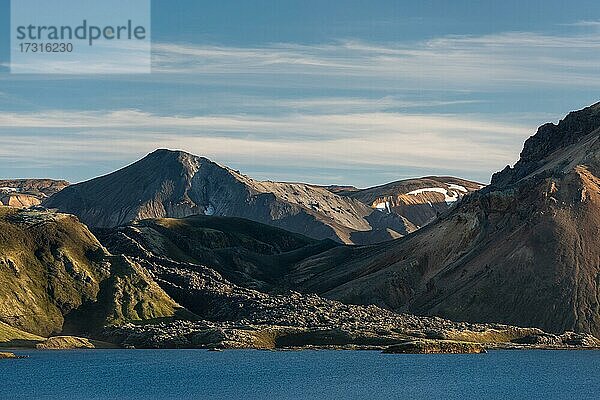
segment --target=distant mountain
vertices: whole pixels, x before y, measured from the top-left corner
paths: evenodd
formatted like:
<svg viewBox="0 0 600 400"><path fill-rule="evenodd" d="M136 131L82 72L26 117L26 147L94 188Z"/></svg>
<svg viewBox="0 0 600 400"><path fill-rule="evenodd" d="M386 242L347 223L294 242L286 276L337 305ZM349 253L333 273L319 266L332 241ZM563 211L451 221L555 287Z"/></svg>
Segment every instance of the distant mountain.
<svg viewBox="0 0 600 400"><path fill-rule="evenodd" d="M428 177L402 180L366 189L357 189L353 187L330 187L331 190L340 195L349 197L360 201L383 212L394 213L405 218L417 227L421 227L431 222L441 213L447 210L465 195L481 189L483 185L479 183L458 178L432 176Z"/></svg>
<svg viewBox="0 0 600 400"><path fill-rule="evenodd" d="M45 199L51 196L69 185L68 181L45 179L19 179L15 180L0 180L0 205L24 208L39 205Z"/></svg>
<svg viewBox="0 0 600 400"><path fill-rule="evenodd" d="M181 151L157 150L136 163L108 175L70 186L43 202L44 206L76 215L87 225L93 227L112 227L147 218L182 217L198 214L246 218L319 239L329 238L345 243L372 243L400 237L415 230L415 226L400 215L380 212L355 199L337 195L323 188L301 183L287 183L255 180L204 158L195 156Z"/></svg>
<svg viewBox="0 0 600 400"><path fill-rule="evenodd" d="M514 166L494 175L491 185L467 197L450 211L414 234L400 240L369 247L338 247L300 263L288 277L290 286L303 291L319 293L327 297L351 303L382 305L397 310L477 322L495 321L525 326L535 326L552 331L570 330L600 334L600 202L600 103L568 115L557 124L547 124L540 127L535 135L526 141L520 160Z"/></svg>

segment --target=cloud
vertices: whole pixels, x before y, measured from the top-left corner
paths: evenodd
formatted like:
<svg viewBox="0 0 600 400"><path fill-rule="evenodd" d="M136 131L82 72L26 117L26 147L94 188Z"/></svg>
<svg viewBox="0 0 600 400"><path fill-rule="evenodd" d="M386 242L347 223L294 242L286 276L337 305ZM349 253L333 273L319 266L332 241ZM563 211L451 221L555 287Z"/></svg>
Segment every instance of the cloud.
<svg viewBox="0 0 600 400"><path fill-rule="evenodd" d="M562 25L566 26L585 27L600 27L600 20L582 20L573 23L563 24Z"/></svg>
<svg viewBox="0 0 600 400"><path fill-rule="evenodd" d="M236 165L250 165L258 163L271 166L327 168L345 168L359 170L376 166L421 168L426 167L442 171L455 170L492 172L513 161L523 139L531 133L530 127L498 122L490 122L478 115L373 113L260 116L230 115L208 116L180 116L151 114L135 110L118 110L101 112L73 112L51 111L40 113L0 113L0 158L32 164L58 161L62 163L114 159L126 159L133 154L140 155L159 147L178 148Z"/></svg>
<svg viewBox="0 0 600 400"><path fill-rule="evenodd" d="M393 96L386 96L381 98L338 97L305 98L297 99L274 99L270 101L263 99L254 98L254 102L260 104L261 107L279 108L310 113L351 113L381 111L386 111L394 109L430 108L481 103L481 100L415 100L398 98Z"/></svg>
<svg viewBox="0 0 600 400"><path fill-rule="evenodd" d="M123 101L103 98L86 100L95 111L60 110L0 112L0 158L19 165L77 165L82 162L99 163L108 160L130 161L158 147L179 148L247 170L258 163L274 173L294 167L298 169L363 171L367 180L375 170L397 173L399 167L440 172L463 171L466 177L485 176L516 160L524 139L535 131L525 103L545 93L571 91L594 93L600 85L600 36L576 28L573 33L555 35L526 32L512 32L474 36L446 36L418 42L372 43L352 39L320 44L279 43L245 47L156 42L153 46L153 75L96 77L101 86L103 78L124 84L115 91L115 97L132 87L150 88L151 102L137 92ZM515 97L511 110L522 108L525 115L509 115L496 108L495 95L503 101ZM485 110L487 114L440 113L476 102L488 103L482 106L461 108ZM13 77L9 79L77 79L45 76L37 77ZM592 26L591 21L582 21L580 26ZM303 180L299 173L288 178ZM141 109L132 109L128 101Z"/></svg>
<svg viewBox="0 0 600 400"><path fill-rule="evenodd" d="M360 86L406 88L465 90L477 90L493 88L522 87L526 85L579 87L600 86L600 35L590 34L549 35L526 32L508 32L481 36L448 36L420 42L405 42L378 44L349 40L326 44L304 45L289 43L273 44L261 47L234 47L165 43L158 43L153 46L154 56L153 71L157 73L209 75L213 77L227 75L235 79L236 75L268 76L277 81L289 80L296 82L302 77L326 77L331 84L341 80L347 87ZM321 80L313 81L317 86ZM303 84L311 84L310 79Z"/></svg>

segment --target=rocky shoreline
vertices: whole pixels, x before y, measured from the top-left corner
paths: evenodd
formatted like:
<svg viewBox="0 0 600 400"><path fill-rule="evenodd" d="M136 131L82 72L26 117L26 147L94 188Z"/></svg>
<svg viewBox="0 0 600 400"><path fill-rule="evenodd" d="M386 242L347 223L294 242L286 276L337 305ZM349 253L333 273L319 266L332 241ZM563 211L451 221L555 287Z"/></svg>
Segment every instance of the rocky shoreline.
<svg viewBox="0 0 600 400"><path fill-rule="evenodd" d="M391 327L367 327L357 328L333 326L296 327L290 326L241 324L237 323L218 323L206 321L191 322L180 321L171 323L141 326L130 324L118 327L106 327L99 337L103 340L117 344L126 348L143 348L152 349L175 348L228 349L300 350L305 349L372 350L391 351L399 346L406 348L406 343L423 343L429 346L415 346L411 352L431 353L434 346L439 349L434 352L447 353L472 352L473 348L486 350L499 349L600 349L600 341L593 337L569 332L559 335L549 334L534 328L519 328L501 325L487 325L472 326L472 330L459 331L451 329L422 331L404 330Z"/></svg>

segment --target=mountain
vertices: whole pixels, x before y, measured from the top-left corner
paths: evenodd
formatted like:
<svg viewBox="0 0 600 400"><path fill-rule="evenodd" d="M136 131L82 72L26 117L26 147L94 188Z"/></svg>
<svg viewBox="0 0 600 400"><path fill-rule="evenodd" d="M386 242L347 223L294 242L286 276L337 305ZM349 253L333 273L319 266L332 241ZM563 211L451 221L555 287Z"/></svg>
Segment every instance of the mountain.
<svg viewBox="0 0 600 400"><path fill-rule="evenodd" d="M49 179L19 179L17 180L0 180L0 205L24 208L39 205L42 201L68 186L69 182Z"/></svg>
<svg viewBox="0 0 600 400"><path fill-rule="evenodd" d="M0 322L22 331L41 336L66 331L92 331L106 325L173 317L183 309L165 294L139 266L126 257L110 255L85 226L69 215L34 211L25 211L7 207L0 207Z"/></svg>
<svg viewBox="0 0 600 400"><path fill-rule="evenodd" d="M287 183L255 180L204 158L195 156L181 151L157 150L135 163L108 175L70 186L43 202L43 206L76 215L87 225L93 227L114 227L141 219L171 217L176 218L199 214L245 218L278 227L318 239L330 238L345 243L371 243L400 237L414 230L414 226L400 215L379 212L357 200L337 195L323 188L300 183Z"/></svg>
<svg viewBox="0 0 600 400"><path fill-rule="evenodd" d="M432 176L428 177L402 180L365 189L357 189L353 187L344 187L336 186L327 188L340 195L349 197L357 200L381 211L401 215L418 228L429 223L451 207L464 196L485 187L479 183L458 178Z"/></svg>
<svg viewBox="0 0 600 400"><path fill-rule="evenodd" d="M550 335L533 328L520 328L496 324L475 324L457 323L443 319L395 313L375 306L348 305L315 295L283 290L279 285L295 264L329 249L346 247L329 241L321 242L252 221L228 217L192 216L181 219L159 219L136 221L127 226L98 230L99 236L113 254L122 254L145 270L176 301L200 317L200 321L177 321L168 323L107 326L100 334L99 339L128 346L143 347L272 348L284 347L327 346L339 348L379 348L420 338L431 338L435 343L456 340L486 343L486 346L517 347L539 346L562 347L596 346L599 342L591 336L571 334Z"/></svg>
<svg viewBox="0 0 600 400"><path fill-rule="evenodd" d="M27 346L72 346L92 341L61 336L46 340L45 336L66 333L105 338L114 343L150 347L276 347L313 344L332 345L380 345L400 343L417 330L421 336L435 328L438 335L484 337L492 327L473 325L466 326L443 320L400 315L376 308L346 305L312 295L290 294L268 294L232 284L214 270L192 262L179 262L151 253L140 247L129 254L111 255L75 217L63 214L0 207L0 347ZM218 250L228 248L231 240L238 242L237 249L247 248L251 254L288 254L292 259L294 251L315 244L313 240L247 221L230 221L215 217L194 217L182 227L175 221L147 221L152 231L137 224L144 236L153 237L160 223L177 235L203 231L198 240L214 250L213 255L219 256ZM540 332L501 326L503 338L519 338ZM194 256L204 253L191 246L187 250ZM157 240L156 250L169 243ZM184 250L193 236L180 245ZM198 315L182 308L183 303ZM175 256L181 250L170 249ZM199 316L208 320L197 322Z"/></svg>
<svg viewBox="0 0 600 400"><path fill-rule="evenodd" d="M480 324L458 323L439 318L401 314L373 306L350 305L309 294L285 290L284 283L297 264L333 249L348 249L353 247L336 244L329 240L321 242L252 221L232 217L193 216L181 219L159 219L136 221L127 226L97 230L100 240L115 254L122 254L143 268L176 301L200 317L200 321L177 321L168 323L107 326L100 334L99 339L128 346L149 347L265 348L319 346L342 348L379 348L427 337L435 344L442 346L449 340L479 342L491 347L514 348L548 347L565 348L596 346L600 342L591 336L571 333L552 335L535 328L522 328L497 324Z"/></svg>
<svg viewBox="0 0 600 400"><path fill-rule="evenodd" d="M22 346L44 348L109 347L113 344L146 348L258 348L317 347L379 349L425 338L433 346L443 347L457 340L480 343L492 348L585 348L598 346L599 341L592 336L569 333L553 335L534 328L522 328L498 324L479 324L459 323L439 318L400 314L374 306L350 305L318 296L279 289L268 293L232 283L214 269L195 262L202 257L243 284L254 285L261 273L267 273L273 281L279 281L278 272L286 274L289 266L313 253L322 254L320 246L342 248L331 241L320 242L251 221L220 217L194 216L182 220L164 219L134 222L129 230L124 227L102 230L103 237L111 246L112 253L108 252L74 216L50 212L28 211L0 207L0 347ZM229 251L234 264L226 264ZM64 334L83 335L70 338Z"/></svg>
<svg viewBox="0 0 600 400"><path fill-rule="evenodd" d="M570 330L600 334L600 216L600 102L579 111L571 113L557 124L547 124L540 127L535 135L526 141L519 162L494 175L490 186L466 197L454 208L429 225L402 239L369 247L338 247L300 262L288 277L288 285L302 291L315 292L330 298L357 304L376 304L396 310L439 316L456 320L485 322L494 321L524 326L535 326L554 332Z"/></svg>

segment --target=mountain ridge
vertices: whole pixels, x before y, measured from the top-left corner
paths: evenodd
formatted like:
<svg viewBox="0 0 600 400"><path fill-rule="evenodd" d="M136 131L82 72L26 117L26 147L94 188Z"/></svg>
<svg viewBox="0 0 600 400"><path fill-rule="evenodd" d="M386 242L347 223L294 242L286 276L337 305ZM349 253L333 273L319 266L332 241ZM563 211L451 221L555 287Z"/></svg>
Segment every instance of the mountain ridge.
<svg viewBox="0 0 600 400"><path fill-rule="evenodd" d="M319 239L329 238L345 243L369 243L401 237L416 229L414 225L400 215L392 213L381 213L357 200L337 195L323 188L308 184L265 181L259 181L204 158L180 151L159 149L138 161L110 174L81 183L72 185L43 202L45 207L77 215L83 222L92 227L112 227L126 224L135 220L165 217L183 217L199 214L241 217L268 224Z"/></svg>

